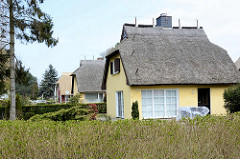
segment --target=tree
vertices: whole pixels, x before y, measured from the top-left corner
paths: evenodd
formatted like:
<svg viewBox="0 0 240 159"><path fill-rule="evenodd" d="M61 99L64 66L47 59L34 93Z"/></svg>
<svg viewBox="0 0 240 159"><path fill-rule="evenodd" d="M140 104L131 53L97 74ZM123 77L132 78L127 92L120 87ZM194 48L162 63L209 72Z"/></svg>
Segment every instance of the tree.
<svg viewBox="0 0 240 159"><path fill-rule="evenodd" d="M231 112L232 113L240 111L240 84L236 84L238 85L234 85L225 90L223 95L225 104L225 108Z"/></svg>
<svg viewBox="0 0 240 159"><path fill-rule="evenodd" d="M43 75L43 80L41 81L40 90L40 94L46 99L48 99L54 96L55 85L58 79L58 77L57 79L58 74L54 67L50 64L48 69L47 69Z"/></svg>
<svg viewBox="0 0 240 159"><path fill-rule="evenodd" d="M15 69L16 75L16 94L18 94L26 98L26 97L32 99L36 99L38 95L38 87L37 78L32 75L29 71L29 67L27 70L23 65L21 61L17 60L16 63L16 71Z"/></svg>
<svg viewBox="0 0 240 159"><path fill-rule="evenodd" d="M5 92L6 94L6 81L9 75L9 68L7 66L9 57L5 50L1 50L3 51L0 51L0 95L4 94Z"/></svg>
<svg viewBox="0 0 240 159"><path fill-rule="evenodd" d="M8 19L0 25L8 26L6 30L3 30L6 28L1 28L2 32L7 32L10 36L9 35L10 43L9 41L10 47L10 84L11 82L10 91L11 102L10 109L10 120L14 120L16 117L15 90L15 62L14 58L15 56L14 47L15 41L15 37L21 40L21 42L32 43L36 41L40 43L44 43L49 47L55 46L59 41L52 37L53 33L53 27L52 18L47 14L42 11L39 4L44 2L44 0L0 0L1 7L8 10L8 14L0 14L1 18Z"/></svg>

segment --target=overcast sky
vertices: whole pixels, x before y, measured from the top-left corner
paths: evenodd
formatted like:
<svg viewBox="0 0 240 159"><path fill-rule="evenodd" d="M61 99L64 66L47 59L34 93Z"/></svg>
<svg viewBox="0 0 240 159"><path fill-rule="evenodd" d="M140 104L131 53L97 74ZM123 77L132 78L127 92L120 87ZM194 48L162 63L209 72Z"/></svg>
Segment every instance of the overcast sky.
<svg viewBox="0 0 240 159"><path fill-rule="evenodd" d="M80 60L87 59L91 59L99 57L102 52L115 45L120 39L123 23L133 23L136 16L139 24L152 24L152 18L156 18L162 13L166 13L173 17L173 25L178 26L178 19L181 19L181 26L196 26L196 18L199 22L199 26L203 26L206 33L211 42L216 44L225 49L234 62L237 60L240 55L240 0L68 0L59 0L55 1L51 0L46 0L42 7L45 12L52 16L54 24L54 36L59 39L58 45L53 48L49 48L45 45L36 43L27 45L17 42L15 50L17 58L21 60L27 68L30 68L30 72L40 81L44 72L51 63L58 72L59 76L64 72L72 72L79 67Z"/></svg>

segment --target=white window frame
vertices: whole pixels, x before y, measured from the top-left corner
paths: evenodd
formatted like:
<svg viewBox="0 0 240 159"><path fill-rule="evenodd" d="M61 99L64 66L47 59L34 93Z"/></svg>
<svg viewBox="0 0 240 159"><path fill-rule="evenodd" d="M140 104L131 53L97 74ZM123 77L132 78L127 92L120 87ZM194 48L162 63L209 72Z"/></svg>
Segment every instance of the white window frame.
<svg viewBox="0 0 240 159"><path fill-rule="evenodd" d="M153 115L152 117L143 117L144 119L148 119L163 118L173 118L178 116L178 113L177 109L178 111L179 105L179 89L143 89L141 91L141 101L142 99L142 92L143 90L146 91L152 91L152 99L151 97L152 101L153 113L154 114L154 90L163 90L164 92L164 116L155 116ZM166 97L167 99L166 93L168 90L172 91L172 90L176 91L176 105L177 103L176 110L177 112L176 115L172 116L168 116L166 115L167 113L167 106ZM142 115L143 113L143 108L142 110Z"/></svg>
<svg viewBox="0 0 240 159"><path fill-rule="evenodd" d="M113 63L112 67L113 73L113 75L119 73L119 71L115 71L115 61L111 62Z"/></svg>
<svg viewBox="0 0 240 159"><path fill-rule="evenodd" d="M124 104L123 91L116 91L115 94L116 108L116 117L123 118L124 118ZM119 106L118 97L118 93L120 93L121 105L121 106ZM119 108L121 107L121 114L119 114Z"/></svg>

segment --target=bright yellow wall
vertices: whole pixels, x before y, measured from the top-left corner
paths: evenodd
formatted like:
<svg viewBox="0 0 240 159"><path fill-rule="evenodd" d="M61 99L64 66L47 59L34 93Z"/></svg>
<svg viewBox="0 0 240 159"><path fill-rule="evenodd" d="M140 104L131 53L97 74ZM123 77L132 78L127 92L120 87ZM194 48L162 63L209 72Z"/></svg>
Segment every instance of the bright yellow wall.
<svg viewBox="0 0 240 159"><path fill-rule="evenodd" d="M116 106L115 95L116 91L123 91L124 109L124 118L131 118L131 108L129 103L131 103L130 96L130 88L126 83L126 78L124 70L122 64L122 62L120 62L120 73L112 75L111 76L110 66L109 64L107 79L106 83L107 97L107 114L111 117L116 117ZM120 56L118 54L110 59L110 62L113 62L115 58L120 58Z"/></svg>
<svg viewBox="0 0 240 159"><path fill-rule="evenodd" d="M131 103L137 101L138 101L139 105L139 109L140 119L142 118L142 114L141 91L143 89L178 89L179 97L179 107L196 106L198 106L198 88L210 88L210 100L211 110L211 114L218 114L218 115L222 114L226 114L226 109L225 111L224 104L223 94L224 90L229 86L225 86L201 85L171 85L167 86L144 86L136 87L138 86L131 87L131 102L128 107L131 107Z"/></svg>

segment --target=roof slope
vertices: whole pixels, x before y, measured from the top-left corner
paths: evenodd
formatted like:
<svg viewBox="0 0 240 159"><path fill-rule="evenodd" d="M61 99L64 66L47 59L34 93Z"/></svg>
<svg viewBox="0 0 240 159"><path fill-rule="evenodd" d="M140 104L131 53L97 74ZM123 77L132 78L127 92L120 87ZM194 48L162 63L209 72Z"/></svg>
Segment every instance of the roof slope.
<svg viewBox="0 0 240 159"><path fill-rule="evenodd" d="M117 47L115 52L112 52L105 57L109 58L118 51L119 51L127 78L129 85L151 85L174 84L222 84L237 83L240 79L240 75L228 54L225 50L209 41L203 29L163 29L159 27L151 28L141 28L139 27L123 26L123 32L126 36Z"/></svg>
<svg viewBox="0 0 240 159"><path fill-rule="evenodd" d="M63 72L62 75L57 82L58 85L59 83L60 89L60 94L63 95L70 95L71 89L71 85L72 77L70 75L72 74L69 72Z"/></svg>
<svg viewBox="0 0 240 159"><path fill-rule="evenodd" d="M102 92L101 86L105 62L104 60L94 60L96 61L90 60L81 60L80 65L80 67L71 74L76 75L78 90L80 92Z"/></svg>
<svg viewBox="0 0 240 159"><path fill-rule="evenodd" d="M235 64L239 71L240 69L240 56L237 61L236 60Z"/></svg>

